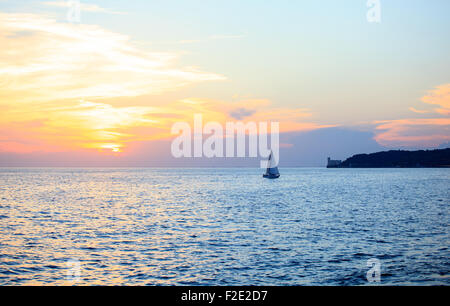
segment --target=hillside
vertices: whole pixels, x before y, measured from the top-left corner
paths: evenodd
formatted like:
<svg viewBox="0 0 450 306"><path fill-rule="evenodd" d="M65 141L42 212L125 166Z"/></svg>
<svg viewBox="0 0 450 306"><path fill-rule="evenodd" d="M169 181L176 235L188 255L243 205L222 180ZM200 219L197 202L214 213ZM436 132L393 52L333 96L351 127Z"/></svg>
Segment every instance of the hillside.
<svg viewBox="0 0 450 306"><path fill-rule="evenodd" d="M347 159L340 164L335 166L331 166L328 168L409 168L432 167L450 167L450 148L446 149L426 150L412 151L394 150L374 153L372 154L361 154L355 155Z"/></svg>

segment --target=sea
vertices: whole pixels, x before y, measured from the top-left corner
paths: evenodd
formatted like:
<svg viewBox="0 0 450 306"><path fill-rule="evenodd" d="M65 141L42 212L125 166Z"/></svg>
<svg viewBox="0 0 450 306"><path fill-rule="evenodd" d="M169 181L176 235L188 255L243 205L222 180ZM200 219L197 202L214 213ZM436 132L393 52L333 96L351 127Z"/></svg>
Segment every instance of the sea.
<svg viewBox="0 0 450 306"><path fill-rule="evenodd" d="M358 169L280 168L281 176L278 180L262 179L262 169L249 168L0 168L0 285L272 285L278 286L305 285L450 285L450 169Z"/></svg>

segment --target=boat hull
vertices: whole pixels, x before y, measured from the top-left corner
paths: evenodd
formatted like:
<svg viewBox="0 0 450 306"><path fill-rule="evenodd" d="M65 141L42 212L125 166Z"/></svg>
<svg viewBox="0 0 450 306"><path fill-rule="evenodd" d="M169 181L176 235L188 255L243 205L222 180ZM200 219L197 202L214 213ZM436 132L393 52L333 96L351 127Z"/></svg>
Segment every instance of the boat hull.
<svg viewBox="0 0 450 306"><path fill-rule="evenodd" d="M280 177L280 174L263 174L263 178L274 179L276 179Z"/></svg>

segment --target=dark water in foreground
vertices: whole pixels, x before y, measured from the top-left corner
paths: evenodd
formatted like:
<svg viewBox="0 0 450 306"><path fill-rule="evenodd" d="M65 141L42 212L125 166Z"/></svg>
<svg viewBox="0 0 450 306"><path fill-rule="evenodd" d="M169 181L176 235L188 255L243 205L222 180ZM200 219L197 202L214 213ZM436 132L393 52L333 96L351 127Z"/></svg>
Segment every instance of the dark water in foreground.
<svg viewBox="0 0 450 306"><path fill-rule="evenodd" d="M158 284L195 285L366 285L367 260L377 258L381 265L381 284L450 285L450 190L450 169L281 169L282 177L278 180L262 180L260 169L92 169L0 169L0 284L129 284L152 285Z"/></svg>

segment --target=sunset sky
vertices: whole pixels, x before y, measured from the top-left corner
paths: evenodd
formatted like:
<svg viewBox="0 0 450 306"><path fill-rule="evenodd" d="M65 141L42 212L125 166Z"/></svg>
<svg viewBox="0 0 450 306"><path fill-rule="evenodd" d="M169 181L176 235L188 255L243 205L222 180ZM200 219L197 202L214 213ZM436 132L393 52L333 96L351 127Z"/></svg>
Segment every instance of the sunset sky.
<svg viewBox="0 0 450 306"><path fill-rule="evenodd" d="M180 121L191 122L195 113L202 113L205 121L279 121L285 153L294 165L317 165L327 155L345 159L346 155L395 148L411 149L444 147L450 139L450 0L381 0L381 23L368 23L366 16L368 10L365 0L334 1L188 0L183 1L141 0L81 0L81 21L68 20L68 1L0 0L0 166L19 165L59 165L76 161L80 164L101 165L101 160L133 160L141 162L164 160L170 145L172 123Z"/></svg>

